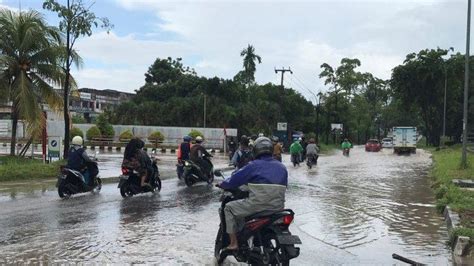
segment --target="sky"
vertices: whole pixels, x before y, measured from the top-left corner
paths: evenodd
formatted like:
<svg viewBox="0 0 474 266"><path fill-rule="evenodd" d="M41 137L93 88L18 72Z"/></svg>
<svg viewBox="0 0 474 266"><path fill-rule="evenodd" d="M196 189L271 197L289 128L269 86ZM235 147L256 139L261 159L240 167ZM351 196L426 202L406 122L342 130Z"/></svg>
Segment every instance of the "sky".
<svg viewBox="0 0 474 266"><path fill-rule="evenodd" d="M98 16L109 18L114 27L109 33L97 28L92 36L81 38L77 43L76 49L85 61L82 69L75 69L73 73L80 87L134 92L144 84L144 74L156 58L181 57L185 65L194 68L199 76L231 78L242 69L241 50L251 44L262 58L262 63L257 65L256 80L259 84L280 83L280 74L275 73L275 68L290 67L294 75L286 73L284 85L298 91L309 100L315 102L315 94L329 90L318 76L324 62L336 68L343 57L358 58L361 62L360 71L369 72L382 79L389 79L393 68L402 63L407 54L427 48L454 48L455 52L465 53L467 0L298 0L294 1L270 0L251 1L247 0L186 0L96 0L91 10ZM0 7L15 9L36 9L44 13L47 20L51 25L58 25L57 15L42 9L42 0L0 0ZM89 0L82 0L87 3L94 3Z"/></svg>

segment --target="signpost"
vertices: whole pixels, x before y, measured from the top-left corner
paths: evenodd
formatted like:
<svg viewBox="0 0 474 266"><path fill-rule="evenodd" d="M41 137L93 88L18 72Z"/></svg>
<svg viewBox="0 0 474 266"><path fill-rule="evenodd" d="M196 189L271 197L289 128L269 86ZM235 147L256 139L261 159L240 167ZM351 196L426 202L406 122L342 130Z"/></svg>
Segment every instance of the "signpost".
<svg viewBox="0 0 474 266"><path fill-rule="evenodd" d="M277 130L280 131L287 131L287 123L282 122L278 122L280 123L277 123Z"/></svg>
<svg viewBox="0 0 474 266"><path fill-rule="evenodd" d="M62 141L61 137L57 136L49 136L48 139L48 157L51 162L51 159L56 158L59 160L61 159L61 146Z"/></svg>

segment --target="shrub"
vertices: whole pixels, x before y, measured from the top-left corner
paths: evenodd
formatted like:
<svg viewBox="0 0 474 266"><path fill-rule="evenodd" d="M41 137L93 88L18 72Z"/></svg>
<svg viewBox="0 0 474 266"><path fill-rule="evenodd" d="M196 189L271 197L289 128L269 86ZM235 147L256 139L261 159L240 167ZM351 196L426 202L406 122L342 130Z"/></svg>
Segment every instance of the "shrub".
<svg viewBox="0 0 474 266"><path fill-rule="evenodd" d="M100 130L101 134L102 137L113 138L115 134L115 132L111 124L106 124L102 130Z"/></svg>
<svg viewBox="0 0 474 266"><path fill-rule="evenodd" d="M86 133L87 140L91 141L93 138L97 138L101 137L101 133L98 127L96 126L92 126L94 127L89 128Z"/></svg>
<svg viewBox="0 0 474 266"><path fill-rule="evenodd" d="M78 136L79 136L83 138L84 136L84 135L81 129L77 128L78 127L73 127L70 132L70 135L71 141L73 137Z"/></svg>
<svg viewBox="0 0 474 266"><path fill-rule="evenodd" d="M77 115L73 115L71 119L73 124L82 124L86 123L86 122L85 118L81 115L75 114Z"/></svg>
<svg viewBox="0 0 474 266"><path fill-rule="evenodd" d="M161 132L157 131L152 132L148 137L148 140L152 142L162 142L164 140L164 136Z"/></svg>
<svg viewBox="0 0 474 266"><path fill-rule="evenodd" d="M123 142L128 141L133 138L133 135L131 131L129 130L125 130L127 131L122 132L119 137L119 140Z"/></svg>
<svg viewBox="0 0 474 266"><path fill-rule="evenodd" d="M204 135L202 134L203 133L197 130L193 129L192 128L191 132L188 133L188 135L192 137L194 140L197 136L201 136L204 140Z"/></svg>

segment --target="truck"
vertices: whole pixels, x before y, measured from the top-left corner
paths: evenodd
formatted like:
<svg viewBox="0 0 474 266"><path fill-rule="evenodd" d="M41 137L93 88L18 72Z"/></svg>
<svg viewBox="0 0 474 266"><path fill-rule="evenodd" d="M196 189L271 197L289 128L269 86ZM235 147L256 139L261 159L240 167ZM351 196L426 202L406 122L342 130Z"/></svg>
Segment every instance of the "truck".
<svg viewBox="0 0 474 266"><path fill-rule="evenodd" d="M416 127L406 126L396 126L398 127L393 127L393 131L392 132L394 153L398 154L404 152L416 153L416 148L417 140L418 136Z"/></svg>

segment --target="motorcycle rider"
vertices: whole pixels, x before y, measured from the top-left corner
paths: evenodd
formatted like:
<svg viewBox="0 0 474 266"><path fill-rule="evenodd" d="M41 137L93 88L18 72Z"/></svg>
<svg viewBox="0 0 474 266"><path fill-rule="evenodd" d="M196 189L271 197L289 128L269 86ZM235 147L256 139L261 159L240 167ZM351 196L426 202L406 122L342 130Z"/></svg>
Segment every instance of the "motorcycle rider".
<svg viewBox="0 0 474 266"><path fill-rule="evenodd" d="M137 138L132 138L125 148L124 157L122 164L122 167L128 168L138 172L140 180L140 186L143 188L153 189L147 181L148 177L153 177L153 171L152 162L150 158L142 148L144 147L144 143L141 139Z"/></svg>
<svg viewBox="0 0 474 266"><path fill-rule="evenodd" d="M254 150L255 160L232 174L233 175L217 185L221 188L226 189L235 189L243 185L248 185L249 197L245 199L238 200L227 203L224 210L226 225L226 230L230 238L230 243L226 250L238 250L238 242L236 233L239 231L238 225L242 224L244 218L255 213L266 210L273 210L277 211L284 208L285 198L285 194L288 183L288 173L286 167L278 161L272 158L273 146L271 140L265 137L259 137L254 144Z"/></svg>
<svg viewBox="0 0 474 266"><path fill-rule="evenodd" d="M303 150L303 148L300 143L301 138L300 139L296 139L291 145L290 148L291 160L292 162L295 166L300 164L301 154L301 153Z"/></svg>
<svg viewBox="0 0 474 266"><path fill-rule="evenodd" d="M317 144L316 145L315 140L314 138L310 138L309 143L306 148L306 156L308 161L311 158L309 157L314 157L314 158L317 162L317 158L319 157L319 152L320 150Z"/></svg>
<svg viewBox="0 0 474 266"><path fill-rule="evenodd" d="M206 149L202 146L203 139L200 135L195 138L195 145L192 145L192 146L190 150L190 160L197 164L202 170L202 173L206 175L209 179L210 175L211 167L210 162L204 159L204 157L213 157L212 155L208 153Z"/></svg>
<svg viewBox="0 0 474 266"><path fill-rule="evenodd" d="M234 154L233 159L232 157L231 164L233 165L238 169L239 169L243 167L253 160L253 155L252 151L249 146L249 139L244 135L241 137L239 149Z"/></svg>
<svg viewBox="0 0 474 266"><path fill-rule="evenodd" d="M353 146L352 145L348 140L347 138L344 138L344 140L341 145L341 147L343 150L345 149L349 149Z"/></svg>
<svg viewBox="0 0 474 266"><path fill-rule="evenodd" d="M282 146L278 141L279 141L279 138L275 136L272 138L273 144L273 158L281 162L282 160L283 147Z"/></svg>
<svg viewBox="0 0 474 266"><path fill-rule="evenodd" d="M71 143L72 145L68 154L68 161L66 167L67 168L78 171L83 175L85 184L92 185L94 180L98 173L97 167L89 167L97 163L91 159L88 155L85 149L82 147L83 143L83 138L80 136L74 136Z"/></svg>
<svg viewBox="0 0 474 266"><path fill-rule="evenodd" d="M177 165L177 169L179 177L181 177L183 173L183 161L185 160L189 160L190 156L191 142L192 138L187 135L183 137L183 141L178 148L177 155L178 164Z"/></svg>

